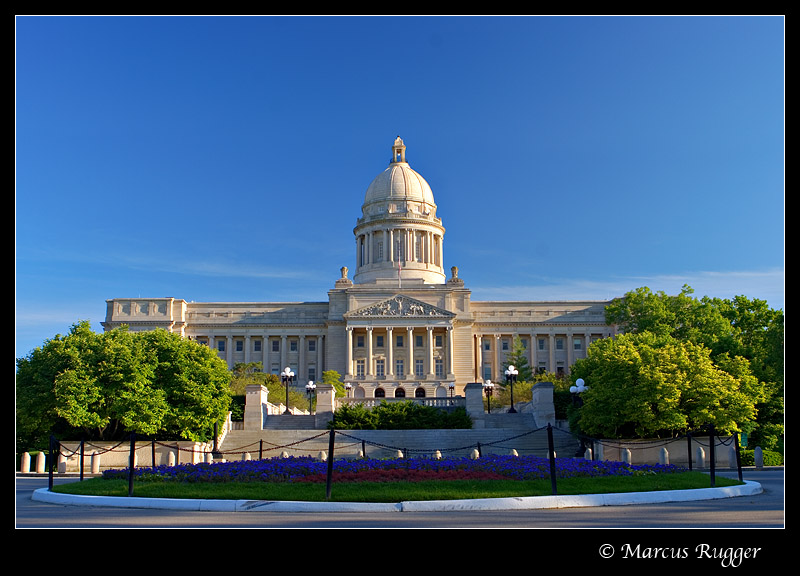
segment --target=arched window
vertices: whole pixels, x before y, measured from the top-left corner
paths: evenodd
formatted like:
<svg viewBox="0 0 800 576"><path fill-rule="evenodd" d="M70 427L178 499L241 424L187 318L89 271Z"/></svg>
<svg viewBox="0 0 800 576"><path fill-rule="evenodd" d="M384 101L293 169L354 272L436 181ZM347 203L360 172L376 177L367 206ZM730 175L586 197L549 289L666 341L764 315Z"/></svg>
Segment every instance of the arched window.
<svg viewBox="0 0 800 576"><path fill-rule="evenodd" d="M385 396L385 390L382 388L377 388L375 391L375 397L378 398L384 398Z"/></svg>
<svg viewBox="0 0 800 576"><path fill-rule="evenodd" d="M397 388L395 391L395 397L398 398L403 398L406 396L405 391L403 388Z"/></svg>
<svg viewBox="0 0 800 576"><path fill-rule="evenodd" d="M418 398L422 398L426 397L426 393L424 388L420 387L415 390L415 397Z"/></svg>

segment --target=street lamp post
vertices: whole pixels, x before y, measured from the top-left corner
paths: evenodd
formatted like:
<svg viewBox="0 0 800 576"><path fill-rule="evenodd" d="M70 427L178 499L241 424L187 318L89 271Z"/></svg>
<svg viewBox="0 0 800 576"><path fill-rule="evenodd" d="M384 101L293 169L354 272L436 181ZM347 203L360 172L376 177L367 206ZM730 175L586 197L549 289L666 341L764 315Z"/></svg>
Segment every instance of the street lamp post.
<svg viewBox="0 0 800 576"><path fill-rule="evenodd" d="M577 408L582 407L583 401L580 394L589 389L582 378L578 378L573 386L568 389L572 394L572 399L573 405ZM580 445L576 454L576 456L582 456L586 451L586 445L582 434L580 437Z"/></svg>
<svg viewBox="0 0 800 576"><path fill-rule="evenodd" d="M348 382L344 384L344 385L346 393L346 397L349 398L350 396L350 392L352 388L352 384Z"/></svg>
<svg viewBox="0 0 800 576"><path fill-rule="evenodd" d="M280 373L282 383L286 386L286 401L285 406L286 406L284 414L291 414L289 407L289 387L294 378L295 374L291 369L287 366L281 374Z"/></svg>
<svg viewBox="0 0 800 576"><path fill-rule="evenodd" d="M309 413L313 412L312 411L312 403L313 397L316 387L315 383L312 381L310 379L306 386L306 392L309 399Z"/></svg>
<svg viewBox="0 0 800 576"><path fill-rule="evenodd" d="M511 406L508 412L511 413L516 413L514 405L513 387L518 375L518 371L513 365L509 365L505 371L506 383L510 385L511 393Z"/></svg>
<svg viewBox="0 0 800 576"><path fill-rule="evenodd" d="M484 383L484 389L487 399L487 413L491 413L491 398L494 386L491 380L486 379Z"/></svg>

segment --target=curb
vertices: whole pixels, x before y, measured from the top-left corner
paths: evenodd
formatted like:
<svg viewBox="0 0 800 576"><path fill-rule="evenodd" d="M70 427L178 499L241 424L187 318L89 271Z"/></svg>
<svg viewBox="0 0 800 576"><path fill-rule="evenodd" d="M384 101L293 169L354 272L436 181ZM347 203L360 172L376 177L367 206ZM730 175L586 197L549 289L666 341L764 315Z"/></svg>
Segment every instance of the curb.
<svg viewBox="0 0 800 576"><path fill-rule="evenodd" d="M32 495L32 500L54 504L77 506L157 509L166 510L234 512L423 512L520 510L631 505L718 499L759 494L763 491L760 482L744 481L743 485L726 487L648 492L577 495L562 495L461 500L412 501L397 503L359 503L240 500L165 499L157 498L84 496L52 492L47 488L36 489Z"/></svg>

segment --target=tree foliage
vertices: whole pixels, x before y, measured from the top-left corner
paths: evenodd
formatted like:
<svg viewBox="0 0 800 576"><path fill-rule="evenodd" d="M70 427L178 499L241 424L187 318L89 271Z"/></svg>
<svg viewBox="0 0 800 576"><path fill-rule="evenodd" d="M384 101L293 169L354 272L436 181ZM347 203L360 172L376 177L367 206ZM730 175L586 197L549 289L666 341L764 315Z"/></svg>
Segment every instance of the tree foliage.
<svg viewBox="0 0 800 576"><path fill-rule="evenodd" d="M593 384L585 395L579 422L585 432L619 434L626 425L640 435L680 430L711 423L726 431L755 431L763 447L773 447L783 430L783 312L768 309L766 302L738 296L731 300L693 297L691 287L685 285L676 297L642 287L611 303L606 309L606 322L619 326L626 336L596 342L590 347L587 359L577 362L571 374ZM606 365L600 366L600 357Z"/></svg>
<svg viewBox="0 0 800 576"><path fill-rule="evenodd" d="M16 398L18 441L39 446L50 433L77 434L90 439L117 439L128 433L201 440L209 437L214 424L225 419L230 401L229 374L226 363L207 347L163 330L134 333L124 328L96 334L85 321L72 326L67 336L58 335L22 358L17 359Z"/></svg>
<svg viewBox="0 0 800 576"><path fill-rule="evenodd" d="M606 437L649 437L672 436L713 424L719 433L726 434L741 430L742 425L756 418L756 403L764 399L764 385L751 375L743 359L729 361L723 366L715 365L710 356L710 350L700 345L645 332L638 334L624 334L616 338L597 341L590 348L587 357L576 362L572 371L573 377L585 379L590 389L582 394L584 404L580 411L579 425L582 433Z"/></svg>

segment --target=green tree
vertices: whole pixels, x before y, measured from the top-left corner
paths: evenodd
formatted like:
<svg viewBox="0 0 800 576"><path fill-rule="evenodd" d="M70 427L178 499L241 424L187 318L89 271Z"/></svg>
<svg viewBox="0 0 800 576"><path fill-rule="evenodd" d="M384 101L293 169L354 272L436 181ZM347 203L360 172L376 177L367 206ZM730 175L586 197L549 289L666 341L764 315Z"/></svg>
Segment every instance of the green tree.
<svg viewBox="0 0 800 576"><path fill-rule="evenodd" d="M583 378L589 389L581 395L584 402L577 419L581 432L591 435L612 438L627 437L654 437L673 436L712 423L721 434L739 431L756 418L756 403L764 399L764 386L750 372L744 359L728 359L721 368L712 362L709 348L666 335L658 336L649 332L634 334L624 334L613 339L602 339L589 348L587 357L576 362L571 369L573 378Z"/></svg>
<svg viewBox="0 0 800 576"><path fill-rule="evenodd" d="M339 397L343 397L346 393L344 384L341 380L341 375L335 370L327 370L323 371L322 378L323 384L333 386L335 390L335 396Z"/></svg>
<svg viewBox="0 0 800 576"><path fill-rule="evenodd" d="M87 321L71 326L69 334L48 340L25 357L17 359L16 392L18 444L24 449L41 446L50 433L79 435L94 439L114 439L131 432L147 435L159 434L196 440L209 438L214 424L224 419L230 402L229 382L230 374L224 361L205 346L162 330L133 333L124 328L98 334L91 330Z"/></svg>
<svg viewBox="0 0 800 576"><path fill-rule="evenodd" d="M512 343L512 349L507 355L501 372L501 376L505 377L505 372L509 366L514 366L518 373L517 382L530 382L533 378L533 372L528 362L527 357L528 352L524 345L522 339L518 336L514 336Z"/></svg>
<svg viewBox="0 0 800 576"><path fill-rule="evenodd" d="M782 311L770 309L765 301L738 295L731 300L705 297L700 299L692 298L693 290L685 285L678 296L669 296L662 292L654 293L645 287L629 292L606 307L606 319L609 324L617 324L626 333L649 333L671 336L680 340L704 346L711 350L711 358L721 370L737 370L742 359L746 360L753 375L761 382L764 392L756 404L757 417L755 421L743 423L743 430L748 431L753 441L765 449L780 450L783 432L784 406L784 316ZM742 372L738 369L732 376L739 378Z"/></svg>

